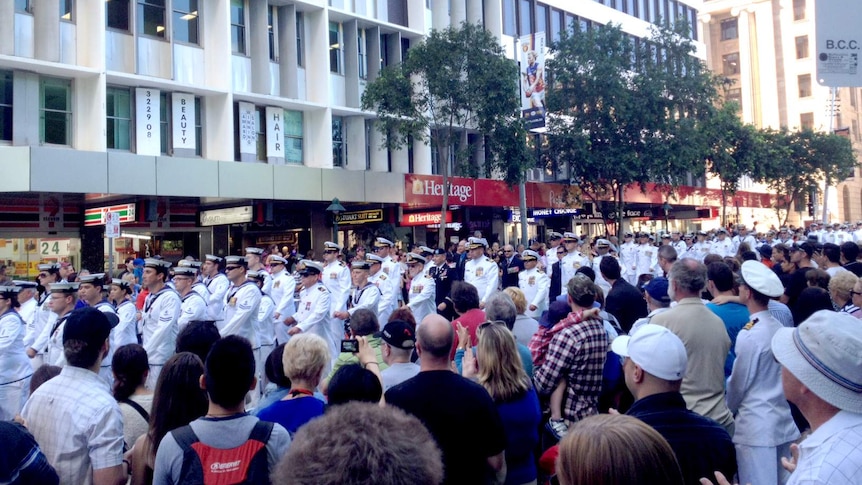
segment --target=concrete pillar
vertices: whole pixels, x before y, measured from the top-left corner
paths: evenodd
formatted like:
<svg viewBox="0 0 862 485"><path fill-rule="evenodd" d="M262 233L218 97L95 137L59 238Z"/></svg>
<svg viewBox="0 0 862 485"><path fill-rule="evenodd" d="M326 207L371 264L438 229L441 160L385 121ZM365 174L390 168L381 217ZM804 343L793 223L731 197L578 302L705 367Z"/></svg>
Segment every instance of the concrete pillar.
<svg viewBox="0 0 862 485"><path fill-rule="evenodd" d="M232 91L230 71L228 67L231 57L231 37L229 33L230 20L229 15L229 0L207 0L206 7L206 26L201 29L204 60L205 76L208 86L214 90L225 91ZM206 110L208 115L211 108L210 103L212 98L208 96ZM233 150L231 145L229 158L220 158L226 160L233 160ZM220 138L214 138L207 136L207 145ZM227 112L228 120L232 120L232 114ZM206 129L208 123L203 125L208 135L210 130ZM231 131L227 138L233 139ZM207 122L211 117L207 115ZM217 136L224 136L220 132Z"/></svg>
<svg viewBox="0 0 862 485"><path fill-rule="evenodd" d="M502 11L501 2L492 1L490 2L484 2L484 10L485 28L494 35L499 40L502 36Z"/></svg>
<svg viewBox="0 0 862 485"><path fill-rule="evenodd" d="M414 139L413 144L413 165L414 173L428 175L432 173L431 146L418 139Z"/></svg>
<svg viewBox="0 0 862 485"><path fill-rule="evenodd" d="M365 136L365 121L363 117L357 116L344 117L345 125L344 135L346 144L347 160L346 169L354 171L363 171L366 167L365 149L366 145Z"/></svg>
<svg viewBox="0 0 862 485"><path fill-rule="evenodd" d="M325 11L321 9L316 11L305 11L303 15L306 21L306 33L307 53L318 53L317 56L305 56L306 79L315 81L306 83L307 99L309 101L326 105L330 104L329 95L329 86L330 68L329 64L328 23ZM331 128L326 128L328 134Z"/></svg>
<svg viewBox="0 0 862 485"><path fill-rule="evenodd" d="M34 19L35 44L34 48L35 58L40 60L54 62L59 62L60 58L60 39L59 0L31 0Z"/></svg>
<svg viewBox="0 0 862 485"><path fill-rule="evenodd" d="M407 147L391 151L392 169L391 171L394 173L409 173L409 161Z"/></svg>
<svg viewBox="0 0 862 485"><path fill-rule="evenodd" d="M249 37L251 68L251 89L254 93L267 95L271 93L269 66L270 61L269 50L268 23L268 13L269 7L266 0L249 0L249 27L246 32Z"/></svg>
<svg viewBox="0 0 862 485"><path fill-rule="evenodd" d="M432 29L442 30L449 26L450 21L449 10L449 0L431 0L432 22Z"/></svg>
<svg viewBox="0 0 862 485"><path fill-rule="evenodd" d="M474 24L482 24L484 20L483 15L483 0L466 0L466 18L467 22Z"/></svg>
<svg viewBox="0 0 862 485"><path fill-rule="evenodd" d="M306 166L318 168L332 168L332 115L329 109L323 108L306 112L304 119L305 124L304 129L304 137L308 147L315 147L315 150L304 149L304 154Z"/></svg>
<svg viewBox="0 0 862 485"><path fill-rule="evenodd" d="M83 2L79 1L74 3L74 17L76 25L76 57L78 65L104 70L106 61L106 44L105 21L106 9L105 2Z"/></svg>
<svg viewBox="0 0 862 485"><path fill-rule="evenodd" d="M40 142L40 92L39 75L31 72L21 71L13 71L14 107L12 117L13 145L20 146L38 146Z"/></svg>
<svg viewBox="0 0 862 485"><path fill-rule="evenodd" d="M484 136L478 135L473 139L473 144L472 151L474 164L477 168L480 174L484 172L486 162L485 153L485 143Z"/></svg>
<svg viewBox="0 0 862 485"><path fill-rule="evenodd" d="M458 28L462 23L467 21L467 7L464 1L457 1L457 0L450 3L450 25L454 28Z"/></svg>
<svg viewBox="0 0 862 485"><path fill-rule="evenodd" d="M279 96L294 99L298 98L298 80L297 45L296 41L297 35L296 10L295 4L279 7L277 13L278 20L277 22L279 61L280 87Z"/></svg>
<svg viewBox="0 0 862 485"><path fill-rule="evenodd" d="M95 76L90 76L76 79L73 84L74 95L72 96L73 116L72 145L77 149L83 150L105 152L107 143L105 136L94 136L94 134L104 134L106 129L106 110L104 102L96 103L91 100L105 100L106 94L105 72Z"/></svg>
<svg viewBox="0 0 862 485"><path fill-rule="evenodd" d="M356 20L351 20L343 23L343 48L345 67L344 75L345 77L345 99L347 107L358 108L360 104L359 97L359 69L358 46L358 28Z"/></svg>
<svg viewBox="0 0 862 485"><path fill-rule="evenodd" d="M10 1L0 2L0 55L14 55L15 49L15 35L14 21L15 15L14 2Z"/></svg>
<svg viewBox="0 0 862 485"><path fill-rule="evenodd" d="M203 156L208 159L231 161L235 158L234 148L233 99L230 93L206 96L206 109L202 110L204 119L202 126L204 138L208 142L203 145L204 149Z"/></svg>
<svg viewBox="0 0 862 485"><path fill-rule="evenodd" d="M380 27L373 27L366 30L367 45L368 75L368 82L373 82L378 77L380 69Z"/></svg>
<svg viewBox="0 0 862 485"><path fill-rule="evenodd" d="M382 147L384 139L383 134L379 133L376 126L371 131L370 143L371 163L371 171L378 172L388 172L388 151Z"/></svg>

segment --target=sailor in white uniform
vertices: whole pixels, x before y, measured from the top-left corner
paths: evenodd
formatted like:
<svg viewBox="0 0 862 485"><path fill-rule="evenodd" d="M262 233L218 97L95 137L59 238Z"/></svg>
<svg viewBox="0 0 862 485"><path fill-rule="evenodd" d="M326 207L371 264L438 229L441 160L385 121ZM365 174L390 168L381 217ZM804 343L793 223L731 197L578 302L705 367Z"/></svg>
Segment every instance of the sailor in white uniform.
<svg viewBox="0 0 862 485"><path fill-rule="evenodd" d="M431 314L436 314L436 290L434 278L424 272L424 267L427 261L421 255L414 253L407 253L408 279L408 302L405 306L411 310L417 324L420 324L425 317ZM496 264L494 266L496 270Z"/></svg>
<svg viewBox="0 0 862 485"><path fill-rule="evenodd" d="M224 298L227 291L230 286L230 282L226 276L219 270L224 260L220 257L210 254L206 254L206 261L202 264L203 282L210 293L207 303L207 311L208 319L212 320L216 320L220 319L222 315Z"/></svg>
<svg viewBox="0 0 862 485"><path fill-rule="evenodd" d="M396 282L385 273L382 269L383 258L374 254L366 254L366 260L369 264L369 276L368 281L378 287L381 293L381 296L378 302L377 313L379 322L388 322L389 317L395 310L398 306L398 298L396 293L400 293L400 281Z"/></svg>
<svg viewBox="0 0 862 485"><path fill-rule="evenodd" d="M112 314L116 315L115 307L103 296L103 288L105 284L105 273L83 275L79 279L79 298L85 302L89 307L95 308L104 313ZM113 376L111 368L111 364L115 348L109 346L108 353L102 361L99 375L111 386L113 386ZM116 328L116 326L111 329L112 334Z"/></svg>
<svg viewBox="0 0 862 485"><path fill-rule="evenodd" d="M150 367L146 385L148 389L154 389L160 373L165 363L175 352L176 339L178 332L178 320L181 313L181 299L178 293L165 284L171 263L160 259L146 258L144 268L142 282L149 292L145 300L141 318L143 331L142 344L147 353Z"/></svg>
<svg viewBox="0 0 862 485"><path fill-rule="evenodd" d="M52 365L61 366L65 365L65 358L63 350L63 330L66 318L74 309L78 300L78 283L56 283L51 285L51 294L49 304L56 317L50 326L46 326L43 332L47 334L47 347L44 351L44 356L45 364Z"/></svg>
<svg viewBox="0 0 862 485"><path fill-rule="evenodd" d="M347 309L347 301L350 295L351 283L350 271L345 263L339 260L338 256L343 248L339 244L326 240L323 255L324 263L322 277L322 282L330 294L330 317L331 335L337 335L340 348L340 341L344 338L345 332L343 319L336 316Z"/></svg>
<svg viewBox="0 0 862 485"><path fill-rule="evenodd" d="M36 279L42 288L41 293L37 301L37 307L32 324L28 326L24 339L27 354L30 359L31 366L34 370L40 368L44 361L43 352L48 342L48 333L45 328L52 325L58 316L51 309L49 303L51 285L60 281L59 269L60 265L56 263L38 264L39 273Z"/></svg>
<svg viewBox="0 0 862 485"><path fill-rule="evenodd" d="M137 310L134 303L131 298L132 290L130 282L122 279L112 279L109 298L113 303L120 322L111 332L111 346L115 349L128 344L137 344Z"/></svg>
<svg viewBox="0 0 862 485"><path fill-rule="evenodd" d="M329 344L331 361L335 359L340 352L340 335L332 336L330 329L330 293L320 281L320 277L323 271L323 267L320 263L309 260L302 260L297 267L301 280L300 302L296 312L285 320L285 324L290 327L288 334L292 336L302 332L311 332L321 337Z"/></svg>
<svg viewBox="0 0 862 485"><path fill-rule="evenodd" d="M286 270L288 262L285 258L272 254L269 258L269 263L272 273L272 288L271 297L275 305L273 316L273 321L271 324L277 344L285 343L288 339L287 328L283 323L285 318L294 314L296 310L295 305L296 278Z"/></svg>
<svg viewBox="0 0 862 485"><path fill-rule="evenodd" d="M247 267L249 271L257 271L263 273L265 280L263 287L263 292L271 296L272 284L272 280L271 276L264 265L262 259L264 252L263 248L251 247L247 247L245 250L245 256L247 263Z"/></svg>
<svg viewBox="0 0 862 485"><path fill-rule="evenodd" d="M522 252L521 257L524 262L525 268L519 275L519 287L524 294L528 305L526 315L531 317L537 319L541 316L542 312L546 310L549 304L548 299L549 295L550 279L546 274L538 269L538 264L539 254L531 250L526 250Z"/></svg>
<svg viewBox="0 0 862 485"><path fill-rule="evenodd" d="M564 289L568 283L580 267L586 266L590 265L589 259L579 251L579 239L573 232L564 232L563 242L567 252L563 257L560 265L562 274L561 283Z"/></svg>
<svg viewBox="0 0 862 485"><path fill-rule="evenodd" d="M0 420L11 421L22 409L29 393L29 381L33 372L26 354L23 340L26 329L26 325L16 309L20 307L17 297L21 288L16 286L0 286Z"/></svg>
<svg viewBox="0 0 862 485"><path fill-rule="evenodd" d="M173 279L176 289L181 297L181 314L178 320L178 331L182 331L191 321L207 320L207 305L206 301L198 292L194 291L193 283L196 276L196 272L195 268L186 266L181 266L174 269L174 275Z"/></svg>
<svg viewBox="0 0 862 485"><path fill-rule="evenodd" d="M471 284L476 287L480 300L480 308L484 308L484 304L493 293L498 290L499 282L499 268L496 263L485 255L485 252L488 247L488 241L484 238L470 237L467 242L468 260L465 264L464 269L464 281Z"/></svg>

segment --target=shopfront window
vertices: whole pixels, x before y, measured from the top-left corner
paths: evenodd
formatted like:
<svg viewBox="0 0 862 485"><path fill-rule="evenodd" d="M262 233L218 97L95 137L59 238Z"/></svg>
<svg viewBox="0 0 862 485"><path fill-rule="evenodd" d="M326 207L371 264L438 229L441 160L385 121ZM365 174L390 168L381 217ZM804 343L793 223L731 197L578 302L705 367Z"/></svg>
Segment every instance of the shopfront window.
<svg viewBox="0 0 862 485"><path fill-rule="evenodd" d="M76 271L80 271L80 239L59 237L47 238L28 238L0 238L0 264L6 265L6 276L13 279L35 280L39 272L38 264L68 262L72 264Z"/></svg>
<svg viewBox="0 0 862 485"><path fill-rule="evenodd" d="M71 81L66 79L50 78L42 78L41 83L41 111L40 115L41 141L46 144L71 145L72 116L71 99Z"/></svg>
<svg viewBox="0 0 862 485"><path fill-rule="evenodd" d="M12 135L13 96L13 76L11 71L0 71L0 141L12 141Z"/></svg>

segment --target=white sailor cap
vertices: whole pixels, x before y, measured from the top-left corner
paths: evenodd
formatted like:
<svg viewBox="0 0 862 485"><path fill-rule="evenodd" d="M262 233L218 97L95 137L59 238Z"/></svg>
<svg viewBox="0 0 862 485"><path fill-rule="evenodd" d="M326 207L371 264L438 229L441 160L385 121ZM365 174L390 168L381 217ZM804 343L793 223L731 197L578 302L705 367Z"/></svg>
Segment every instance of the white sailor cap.
<svg viewBox="0 0 862 485"><path fill-rule="evenodd" d="M73 294L77 292L79 287L79 283L53 283L50 289L50 293L54 293Z"/></svg>
<svg viewBox="0 0 862 485"><path fill-rule="evenodd" d="M611 247L611 242L607 239L602 238L597 240L596 245L598 247Z"/></svg>
<svg viewBox="0 0 862 485"><path fill-rule="evenodd" d="M13 280L13 284L18 287L22 289L35 289L38 285L35 281L15 280Z"/></svg>
<svg viewBox="0 0 862 485"><path fill-rule="evenodd" d="M408 265L415 264L424 264L427 262L426 258L419 254L410 252L412 253L407 253L406 258L406 262Z"/></svg>
<svg viewBox="0 0 862 485"><path fill-rule="evenodd" d="M551 240L562 239L564 235L558 232L551 231L548 235L548 239Z"/></svg>
<svg viewBox="0 0 862 485"><path fill-rule="evenodd" d="M152 258L146 258L144 266L147 267L157 269L166 270L172 266L170 262L162 259Z"/></svg>
<svg viewBox="0 0 862 485"><path fill-rule="evenodd" d="M5 297L17 296L22 288L18 286L0 286L0 295L3 295Z"/></svg>
<svg viewBox="0 0 862 485"><path fill-rule="evenodd" d="M535 251L531 250L525 250L521 253L521 257L523 261L536 261L540 258L539 254Z"/></svg>
<svg viewBox="0 0 862 485"><path fill-rule="evenodd" d="M246 248L245 249L245 253L246 255L250 254L257 255L259 256L263 254L264 250L262 248L252 247L248 247Z"/></svg>
<svg viewBox="0 0 862 485"><path fill-rule="evenodd" d="M323 266L319 263L312 260L303 259L297 266L297 269L300 275L304 276L312 274L321 274L323 271Z"/></svg>
<svg viewBox="0 0 862 485"><path fill-rule="evenodd" d="M39 264L37 267L39 271L59 271L60 267L60 263L42 263L44 264Z"/></svg>
<svg viewBox="0 0 862 485"><path fill-rule="evenodd" d="M663 233L661 236L662 239L670 239L671 237L670 233Z"/></svg>
<svg viewBox="0 0 862 485"><path fill-rule="evenodd" d="M264 271L250 271L246 274L249 279L253 279L257 281L264 281L266 278L267 273Z"/></svg>
<svg viewBox="0 0 862 485"><path fill-rule="evenodd" d="M271 264L275 263L279 263L285 265L288 263L287 259L277 255L271 255L269 259L270 263Z"/></svg>
<svg viewBox="0 0 862 485"><path fill-rule="evenodd" d="M432 248L422 245L424 246L419 246L418 248L421 252L421 253L425 254L425 253L429 254L429 255L434 253L434 251Z"/></svg>
<svg viewBox="0 0 862 485"><path fill-rule="evenodd" d="M784 288L779 278L774 272L761 262L755 261L746 261L742 264L740 273L744 284L757 292L769 297L778 297L784 294Z"/></svg>
<svg viewBox="0 0 862 485"><path fill-rule="evenodd" d="M104 273L98 273L94 274L90 274L81 276L78 279L80 284L90 284L94 286L100 286L104 285L104 281L105 275Z"/></svg>
<svg viewBox="0 0 862 485"><path fill-rule="evenodd" d="M234 255L230 255L225 257L225 264L238 264L243 266L247 266L248 262L244 256Z"/></svg>
<svg viewBox="0 0 862 485"><path fill-rule="evenodd" d="M174 267L173 272L175 276L185 276L193 278L197 275L197 269L187 266L179 266L175 268Z"/></svg>
<svg viewBox="0 0 862 485"><path fill-rule="evenodd" d="M359 261L355 261L351 262L351 269L370 270L371 263L365 260L361 260Z"/></svg>
<svg viewBox="0 0 862 485"><path fill-rule="evenodd" d="M488 247L488 241L484 238L470 237L468 238L467 249L475 249L483 247L486 248Z"/></svg>
<svg viewBox="0 0 862 485"><path fill-rule="evenodd" d="M131 284L130 282L123 279L119 279L115 278L111 280L111 285L115 285L121 288L131 290Z"/></svg>
<svg viewBox="0 0 862 485"><path fill-rule="evenodd" d="M334 242L330 241L325 241L324 244L324 251L330 251L335 250L336 252L340 252L343 248L342 246Z"/></svg>
<svg viewBox="0 0 862 485"><path fill-rule="evenodd" d="M178 267L188 267L197 269L201 268L202 264L200 261L184 259L181 259L177 264Z"/></svg>
<svg viewBox="0 0 862 485"><path fill-rule="evenodd" d="M205 257L206 260L209 261L218 263L222 261L223 258L220 257L215 255L210 254L206 254Z"/></svg>
<svg viewBox="0 0 862 485"><path fill-rule="evenodd" d="M575 233L571 232L564 232L563 235L563 240L566 242L578 242L579 240L578 236Z"/></svg>
<svg viewBox="0 0 862 485"><path fill-rule="evenodd" d="M375 240L374 245L376 247L391 247L395 246L393 242L385 238L381 237L377 237Z"/></svg>
<svg viewBox="0 0 862 485"><path fill-rule="evenodd" d="M366 261L373 265L374 264L382 264L384 260L383 258L372 253L367 253L365 257Z"/></svg>

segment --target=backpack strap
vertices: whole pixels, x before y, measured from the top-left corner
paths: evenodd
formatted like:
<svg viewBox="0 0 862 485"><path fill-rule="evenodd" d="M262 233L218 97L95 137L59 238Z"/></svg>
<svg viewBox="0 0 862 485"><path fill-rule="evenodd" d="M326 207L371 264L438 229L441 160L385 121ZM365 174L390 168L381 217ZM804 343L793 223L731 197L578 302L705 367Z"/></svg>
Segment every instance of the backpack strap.
<svg viewBox="0 0 862 485"><path fill-rule="evenodd" d="M263 443L268 443L270 437L274 426L273 422L268 422L260 420L255 424L249 436L249 439L259 441Z"/></svg>
<svg viewBox="0 0 862 485"><path fill-rule="evenodd" d="M171 431L171 433L177 443L182 449L185 452L191 450L191 445L199 441L199 439L192 429L190 425L186 425Z"/></svg>
<svg viewBox="0 0 862 485"><path fill-rule="evenodd" d="M145 421L149 422L149 415L147 411L138 403L130 399L122 399L118 401L128 405L137 411Z"/></svg>

